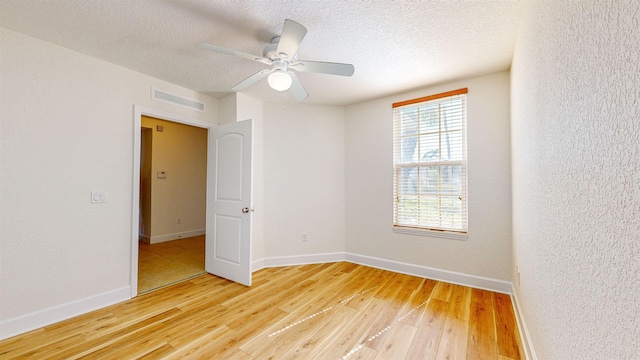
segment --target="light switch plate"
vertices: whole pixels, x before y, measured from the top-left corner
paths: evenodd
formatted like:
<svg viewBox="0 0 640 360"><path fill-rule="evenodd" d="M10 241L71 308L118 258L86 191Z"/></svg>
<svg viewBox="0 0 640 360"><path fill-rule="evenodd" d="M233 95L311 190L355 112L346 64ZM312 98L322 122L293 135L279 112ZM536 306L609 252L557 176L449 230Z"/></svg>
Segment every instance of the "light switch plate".
<svg viewBox="0 0 640 360"><path fill-rule="evenodd" d="M107 201L106 197L106 193L101 191L95 191L91 192L91 203L106 203Z"/></svg>

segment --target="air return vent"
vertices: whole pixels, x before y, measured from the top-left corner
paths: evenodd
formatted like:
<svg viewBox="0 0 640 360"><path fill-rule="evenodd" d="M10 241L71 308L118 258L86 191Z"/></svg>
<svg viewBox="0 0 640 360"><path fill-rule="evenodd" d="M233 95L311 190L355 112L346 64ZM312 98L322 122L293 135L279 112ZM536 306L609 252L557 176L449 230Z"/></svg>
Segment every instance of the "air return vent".
<svg viewBox="0 0 640 360"><path fill-rule="evenodd" d="M205 107L204 103L199 102L195 100L171 94L157 89L152 87L151 90L151 96L152 100L173 104L188 108L194 110L200 111L204 111Z"/></svg>

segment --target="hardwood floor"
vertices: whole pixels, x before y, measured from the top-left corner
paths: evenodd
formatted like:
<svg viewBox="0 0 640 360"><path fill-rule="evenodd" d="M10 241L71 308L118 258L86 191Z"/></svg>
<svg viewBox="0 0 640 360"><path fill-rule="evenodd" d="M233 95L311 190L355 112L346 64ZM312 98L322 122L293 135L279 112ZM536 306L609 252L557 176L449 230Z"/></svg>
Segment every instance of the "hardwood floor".
<svg viewBox="0 0 640 360"><path fill-rule="evenodd" d="M138 293L141 293L183 280L205 272L205 235L154 244L139 243L138 280Z"/></svg>
<svg viewBox="0 0 640 360"><path fill-rule="evenodd" d="M43 328L0 342L0 358L5 359L135 359L444 359L524 359L510 298L506 295L342 262L334 263L263 269L253 274L253 287L247 287L207 274L154 291L125 302Z"/></svg>

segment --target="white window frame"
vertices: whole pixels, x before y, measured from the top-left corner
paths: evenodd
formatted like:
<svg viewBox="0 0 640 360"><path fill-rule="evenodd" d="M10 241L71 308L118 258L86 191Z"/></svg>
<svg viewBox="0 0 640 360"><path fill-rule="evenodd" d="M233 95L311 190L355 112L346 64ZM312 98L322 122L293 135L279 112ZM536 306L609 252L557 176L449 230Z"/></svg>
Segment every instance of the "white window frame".
<svg viewBox="0 0 640 360"><path fill-rule="evenodd" d="M401 102L393 104L394 140L393 169L394 183L393 198L393 228L394 232L415 235L439 237L461 240L468 239L467 168L467 156L466 151L467 137L466 130L467 126L466 101L467 88L447 92ZM462 131L462 158L454 160L443 160L439 158L426 161L422 159L407 161L402 159L402 133L401 124L403 109L411 108L432 102L445 102L449 99L453 100L455 96L462 101L461 109ZM459 180L461 188L458 199L461 201L459 214L461 222L454 227L450 227L427 223L423 220L417 220L421 224L403 222L400 213L406 216L406 212L402 211L402 199L411 196L420 199L437 198L439 205L446 196L441 191L440 182L438 182L438 195L434 197L433 193L420 193L414 194L402 193L401 176L403 168L420 168L435 167L439 169L448 165L460 166L460 175ZM425 212L437 213L439 218L443 217L442 207L428 207L429 210L419 209L419 218L423 218ZM447 131L440 128L435 132L431 130L430 134L436 133L440 136ZM417 138L423 134L418 131Z"/></svg>

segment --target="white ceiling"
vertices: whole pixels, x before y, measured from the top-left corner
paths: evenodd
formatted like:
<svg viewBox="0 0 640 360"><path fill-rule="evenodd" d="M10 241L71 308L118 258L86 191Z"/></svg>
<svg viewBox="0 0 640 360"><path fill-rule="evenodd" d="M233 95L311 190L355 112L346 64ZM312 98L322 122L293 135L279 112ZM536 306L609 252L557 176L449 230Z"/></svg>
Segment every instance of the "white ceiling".
<svg viewBox="0 0 640 360"><path fill-rule="evenodd" d="M461 78L509 69L523 7L522 1L338 1L334 0L244 1L152 0L0 0L0 26L38 38L195 90L219 97L229 94L233 85L267 66L256 62L206 51L196 47L201 41L258 55L273 36L278 35L286 18L297 21L307 28L308 32L299 49L299 59L351 63L355 65L355 74L351 77L306 73L297 74L310 95L302 103L345 105ZM280 93L270 89L264 79L242 92L252 97L266 101L295 101L289 92Z"/></svg>

